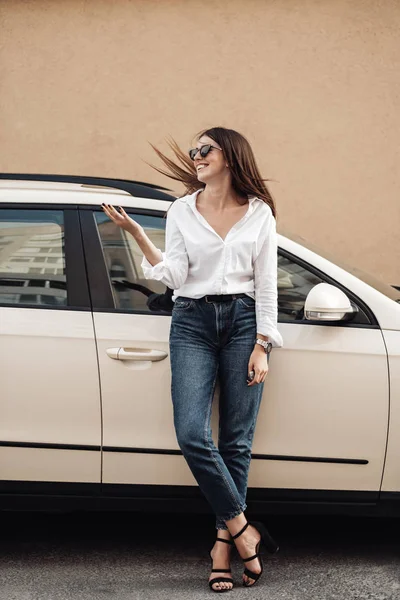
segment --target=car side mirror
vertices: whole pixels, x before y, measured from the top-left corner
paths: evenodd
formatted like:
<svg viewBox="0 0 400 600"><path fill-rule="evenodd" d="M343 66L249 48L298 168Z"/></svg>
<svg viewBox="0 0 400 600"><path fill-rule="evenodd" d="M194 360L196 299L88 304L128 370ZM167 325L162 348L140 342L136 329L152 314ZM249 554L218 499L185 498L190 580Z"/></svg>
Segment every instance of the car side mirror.
<svg viewBox="0 0 400 600"><path fill-rule="evenodd" d="M347 321L353 319L358 310L357 306L351 302L345 293L333 285L325 283L321 283L314 286L308 294L305 302L304 313L305 320L332 321Z"/></svg>

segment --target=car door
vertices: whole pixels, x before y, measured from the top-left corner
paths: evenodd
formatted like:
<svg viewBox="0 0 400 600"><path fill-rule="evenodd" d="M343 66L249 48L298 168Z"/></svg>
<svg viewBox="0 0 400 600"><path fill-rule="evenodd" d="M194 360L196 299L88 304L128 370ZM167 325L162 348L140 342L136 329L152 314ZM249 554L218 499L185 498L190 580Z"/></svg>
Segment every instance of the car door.
<svg viewBox="0 0 400 600"><path fill-rule="evenodd" d="M84 262L77 208L46 204L0 203L0 212L0 487L2 491L15 490L21 482L32 482L36 493L41 491L40 483L52 482L52 492L57 493L57 482L78 482L99 486L101 471L101 416L97 361L93 325Z"/></svg>
<svg viewBox="0 0 400 600"><path fill-rule="evenodd" d="M134 239L109 220L100 208L81 207L81 218L93 307L93 314L101 382L103 425L103 484L192 484L193 480L179 450L174 433L170 395L170 370L168 341L171 313L149 310L149 294L163 294L167 288L159 282L145 280L140 266L142 255ZM165 222L164 212L141 209L134 210L124 204L125 210L142 225L157 247L164 248Z"/></svg>
<svg viewBox="0 0 400 600"><path fill-rule="evenodd" d="M279 329L284 339L284 348L273 350L270 361L270 368L257 424L249 482L250 486L277 488L281 491L280 497L297 498L312 497L296 494L296 490L323 490L318 498L335 499L334 490L363 492L363 499L377 499L383 471L389 412L389 392L387 355L381 330L373 314L363 301L313 265L280 247L278 259L278 311ZM349 322L335 322L309 321L304 319L304 306L308 291L321 282L329 283L342 289L358 309L357 317ZM356 499L358 494L347 497Z"/></svg>
<svg viewBox="0 0 400 600"><path fill-rule="evenodd" d="M249 486L265 490L351 490L370 491L375 498L382 473L388 414L388 388L386 355L381 332L373 316L363 302L347 291L360 310L354 322L328 324L303 320L303 310L307 293L315 285L323 281L337 285L329 276L281 248L279 252L279 327L284 339L284 347L273 351L255 436ZM102 391L103 423L103 482L107 484L162 485L196 485L181 455L175 439L170 394L170 368L168 350L170 315L148 309L146 293L165 293L165 287L158 282L145 280L140 266L142 255L133 239L107 219L100 209L82 210L82 219L92 295ZM140 223L159 248L164 249L165 220L162 212L123 207ZM213 410L214 440L217 434L217 400Z"/></svg>

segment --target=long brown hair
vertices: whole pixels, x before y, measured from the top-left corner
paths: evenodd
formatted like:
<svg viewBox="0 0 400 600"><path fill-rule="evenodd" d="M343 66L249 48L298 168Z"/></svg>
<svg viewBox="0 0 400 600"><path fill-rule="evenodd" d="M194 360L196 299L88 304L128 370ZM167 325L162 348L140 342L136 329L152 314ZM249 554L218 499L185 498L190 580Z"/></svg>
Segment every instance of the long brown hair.
<svg viewBox="0 0 400 600"><path fill-rule="evenodd" d="M245 137L236 131L222 127L214 127L198 133L195 137L197 141L205 135L212 139L221 147L231 173L233 190L241 196L256 196L269 205L275 218L276 214L275 202L265 183L269 179L262 179L251 146ZM191 194L200 189L204 189L204 184L198 180L194 163L187 154L183 152L175 140L171 138L167 142L177 159L178 163L168 157L151 143L152 147L167 168L166 170L150 165L161 174L180 182L185 186L187 194Z"/></svg>

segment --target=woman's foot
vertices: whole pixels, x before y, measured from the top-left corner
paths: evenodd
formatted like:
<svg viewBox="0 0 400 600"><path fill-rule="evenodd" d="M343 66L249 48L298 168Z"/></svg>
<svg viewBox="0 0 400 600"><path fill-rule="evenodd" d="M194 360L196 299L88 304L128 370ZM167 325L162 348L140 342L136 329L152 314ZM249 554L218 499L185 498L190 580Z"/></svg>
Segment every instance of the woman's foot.
<svg viewBox="0 0 400 600"><path fill-rule="evenodd" d="M225 571L218 571L216 570L210 574L209 581L218 578L231 578L230 569L230 557L232 545L233 545L229 531L223 530L218 530L218 538L226 539L229 543L221 542L217 540L214 545L210 553L213 565L212 569L224 569ZM225 581L212 583L211 587L214 591L231 590L233 587L233 582ZM226 571L228 568L229 572Z"/></svg>
<svg viewBox="0 0 400 600"><path fill-rule="evenodd" d="M261 539L261 535L257 529L251 525L249 525L243 534L235 540L236 547L241 557L249 557L254 555L258 552ZM262 568L259 558L256 558L251 561L246 561L245 566L255 574L261 574ZM243 581L246 586L252 586L256 581L243 573Z"/></svg>

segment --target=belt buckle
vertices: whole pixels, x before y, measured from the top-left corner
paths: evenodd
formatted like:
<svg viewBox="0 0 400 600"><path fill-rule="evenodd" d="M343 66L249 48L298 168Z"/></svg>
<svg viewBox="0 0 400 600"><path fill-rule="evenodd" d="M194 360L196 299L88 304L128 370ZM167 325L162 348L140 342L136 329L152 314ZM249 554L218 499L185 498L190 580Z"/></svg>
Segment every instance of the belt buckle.
<svg viewBox="0 0 400 600"><path fill-rule="evenodd" d="M204 296L204 298L206 303L212 303L216 301L212 300L209 300L210 295L208 295ZM232 299L236 299L237 294L233 294L231 295ZM222 300L221 301L222 303Z"/></svg>

